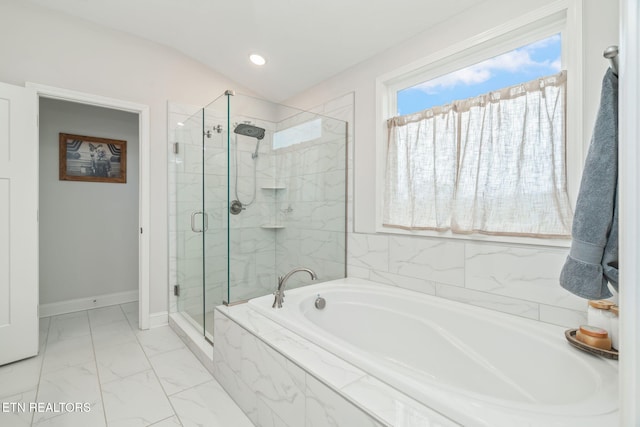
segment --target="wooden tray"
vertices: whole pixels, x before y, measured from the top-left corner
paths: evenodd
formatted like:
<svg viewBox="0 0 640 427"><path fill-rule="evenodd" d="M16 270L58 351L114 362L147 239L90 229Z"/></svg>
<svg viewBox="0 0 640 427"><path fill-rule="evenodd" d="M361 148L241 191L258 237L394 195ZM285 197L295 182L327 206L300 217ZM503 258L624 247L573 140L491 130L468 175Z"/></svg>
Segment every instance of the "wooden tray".
<svg viewBox="0 0 640 427"><path fill-rule="evenodd" d="M565 331L565 336L569 343L573 346L583 351L606 358L614 360L618 360L618 351L614 349L610 350L605 350L593 347L586 344L582 342L577 340L575 336L578 329L569 329Z"/></svg>

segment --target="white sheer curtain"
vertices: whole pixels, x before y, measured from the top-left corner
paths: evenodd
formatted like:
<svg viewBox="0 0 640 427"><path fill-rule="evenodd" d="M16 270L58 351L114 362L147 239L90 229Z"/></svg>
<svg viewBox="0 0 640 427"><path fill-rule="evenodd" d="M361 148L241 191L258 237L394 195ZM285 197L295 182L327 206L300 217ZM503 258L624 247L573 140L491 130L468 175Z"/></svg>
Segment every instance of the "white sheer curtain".
<svg viewBox="0 0 640 427"><path fill-rule="evenodd" d="M448 106L388 120L389 138L384 214L384 225L392 227L447 230L457 233L477 233L542 237L569 237L572 215L566 189L565 124L566 73L557 74L467 100L457 101Z"/></svg>
<svg viewBox="0 0 640 427"><path fill-rule="evenodd" d="M387 226L411 229L445 230L450 228L451 220L451 206L453 199L456 174L458 125L458 115L450 105L435 108L414 114L390 119L389 124L389 140L387 160L384 214L383 223Z"/></svg>

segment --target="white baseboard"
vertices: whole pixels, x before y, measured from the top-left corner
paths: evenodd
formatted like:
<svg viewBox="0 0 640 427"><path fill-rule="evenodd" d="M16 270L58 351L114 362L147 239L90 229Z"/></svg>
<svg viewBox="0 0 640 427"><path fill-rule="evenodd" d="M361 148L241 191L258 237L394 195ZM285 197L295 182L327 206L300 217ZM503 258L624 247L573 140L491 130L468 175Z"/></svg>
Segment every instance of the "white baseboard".
<svg viewBox="0 0 640 427"><path fill-rule="evenodd" d="M138 290L130 291L120 292L96 296L76 299L39 305L39 317L46 317L80 311L90 309L138 301Z"/></svg>
<svg viewBox="0 0 640 427"><path fill-rule="evenodd" d="M161 312L151 313L150 316L150 325L149 323L150 328L160 327L161 326L165 326L169 324L169 315L167 311L163 311Z"/></svg>

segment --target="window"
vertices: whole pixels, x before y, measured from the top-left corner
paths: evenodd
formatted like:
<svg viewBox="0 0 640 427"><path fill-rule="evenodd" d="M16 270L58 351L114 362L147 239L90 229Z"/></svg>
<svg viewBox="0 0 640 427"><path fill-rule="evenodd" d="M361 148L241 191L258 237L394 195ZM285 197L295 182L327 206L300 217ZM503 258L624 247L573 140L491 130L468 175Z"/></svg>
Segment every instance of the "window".
<svg viewBox="0 0 640 427"><path fill-rule="evenodd" d="M428 109L436 106L449 104L457 100L461 100L470 98L511 86L523 83L541 77L561 72L561 34L557 33L549 37L544 38L478 63L398 91L397 96L397 115L405 115Z"/></svg>
<svg viewBox="0 0 640 427"><path fill-rule="evenodd" d="M305 122L274 133L273 142L273 150L287 147L320 138L322 134L322 119L319 118Z"/></svg>
<svg viewBox="0 0 640 427"><path fill-rule="evenodd" d="M395 117L388 121L389 133L383 219L385 226L412 229L450 230L462 234L479 233L543 237L569 237L572 216L566 188L565 165L565 109L566 73L557 74L408 115Z"/></svg>
<svg viewBox="0 0 640 427"><path fill-rule="evenodd" d="M377 133L377 231L394 233L566 246L572 219L571 205L579 185L582 154L581 131L578 120L582 113L580 104L582 73L578 65L581 60L577 15L572 12L573 3L569 2L503 25L477 37L447 48L413 64L378 78L378 116L380 127Z"/></svg>

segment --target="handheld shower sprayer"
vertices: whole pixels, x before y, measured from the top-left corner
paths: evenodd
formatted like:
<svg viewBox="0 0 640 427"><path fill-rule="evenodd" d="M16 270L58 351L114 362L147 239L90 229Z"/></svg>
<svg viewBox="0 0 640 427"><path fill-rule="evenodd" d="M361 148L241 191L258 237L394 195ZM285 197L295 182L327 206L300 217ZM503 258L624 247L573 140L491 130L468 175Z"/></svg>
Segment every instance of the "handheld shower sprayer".
<svg viewBox="0 0 640 427"><path fill-rule="evenodd" d="M252 153L252 159L256 159L258 157L258 153L260 142L262 140L258 139L256 143L256 145L254 153Z"/></svg>
<svg viewBox="0 0 640 427"><path fill-rule="evenodd" d="M256 193L256 177L257 161L260 142L265 136L265 129L246 123L241 123L234 127L234 134L252 137L257 140L255 149L251 156L254 161L253 168L254 184L253 195L251 201L247 203L241 202L238 195L238 149L237 136L236 136L235 175L235 192L236 200L231 202L230 211L234 216L239 214L255 201Z"/></svg>

